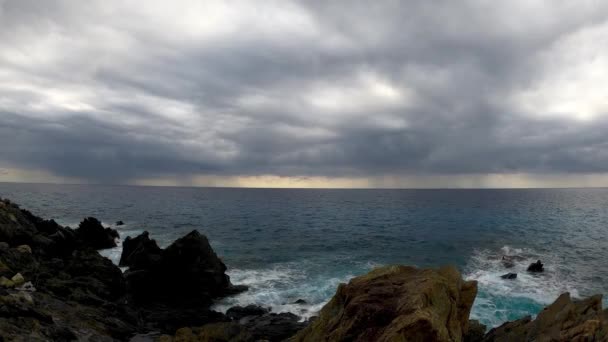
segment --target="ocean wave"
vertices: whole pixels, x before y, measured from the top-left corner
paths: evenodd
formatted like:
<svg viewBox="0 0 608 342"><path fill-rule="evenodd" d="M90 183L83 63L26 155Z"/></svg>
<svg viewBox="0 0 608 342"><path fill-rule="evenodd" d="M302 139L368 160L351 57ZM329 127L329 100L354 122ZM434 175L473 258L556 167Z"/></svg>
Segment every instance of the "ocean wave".
<svg viewBox="0 0 608 342"><path fill-rule="evenodd" d="M568 292L575 298L580 297L579 290L582 285L570 269L560 265L560 261L556 254L546 253L541 254L534 250L527 248L516 248L509 246L504 246L498 250L479 250L475 252L468 263L464 278L477 281L479 293L475 301L471 314L472 319L477 319L490 326L497 326L508 320L520 318L526 315L534 316L545 306L553 302L561 293ZM540 259L545 265L545 271L541 273L530 273L526 271L529 264ZM507 273L517 273L517 279L502 279L501 276ZM509 262L503 261L503 256L507 258Z"/></svg>
<svg viewBox="0 0 608 342"><path fill-rule="evenodd" d="M305 271L302 264L277 264L271 267L262 269L232 269L228 272L234 284L244 284L249 286L249 290L236 296L224 298L214 305L213 309L224 313L232 306L260 305L269 308L275 313L290 312L306 319L317 314L319 310L323 307L335 292L339 284L346 282L355 275L350 274L339 277L330 277L310 276L309 272ZM294 304L298 299L303 299L305 304Z"/></svg>

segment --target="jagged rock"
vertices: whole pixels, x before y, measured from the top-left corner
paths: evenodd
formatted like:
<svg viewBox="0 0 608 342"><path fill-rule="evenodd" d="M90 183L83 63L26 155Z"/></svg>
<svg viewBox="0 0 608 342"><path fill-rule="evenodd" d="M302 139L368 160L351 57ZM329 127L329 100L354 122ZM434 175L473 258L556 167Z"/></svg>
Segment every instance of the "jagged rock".
<svg viewBox="0 0 608 342"><path fill-rule="evenodd" d="M544 266L540 260L537 261L537 262L530 264L528 268L527 269L528 272L539 273L544 271Z"/></svg>
<svg viewBox="0 0 608 342"><path fill-rule="evenodd" d="M93 217L88 217L83 220L75 231L78 237L84 245L88 246L94 249L103 249L115 247L117 246L116 241L120 237L116 230L109 228L104 228L99 220Z"/></svg>
<svg viewBox="0 0 608 342"><path fill-rule="evenodd" d="M125 273L130 291L135 301L141 304L146 304L162 302L167 303L197 305L209 305L212 299L234 293L235 289L232 285L226 272L226 267L212 249L206 237L195 230L179 239L162 251L159 259L146 259L153 261L145 267L137 267L131 268ZM143 237L141 241L146 241Z"/></svg>
<svg viewBox="0 0 608 342"><path fill-rule="evenodd" d="M477 284L473 281L464 282L459 272L453 266L436 270L402 266L388 266L378 268L363 276L354 278L347 284L341 284L333 298L323 307L318 318L292 338L293 341L389 341L397 340L410 341L462 341L462 336L468 332L468 318L477 290Z"/></svg>
<svg viewBox="0 0 608 342"><path fill-rule="evenodd" d="M486 330L486 326L483 324L476 320L469 320L469 328L467 332L463 337L463 342L480 342L483 340Z"/></svg>
<svg viewBox="0 0 608 342"><path fill-rule="evenodd" d="M602 309L602 295L597 295L578 301L572 301L568 292L564 293L552 304L539 313L535 320L528 316L518 320L506 323L489 331L484 338L484 342L521 341L608 341L608 321L604 320Z"/></svg>
<svg viewBox="0 0 608 342"><path fill-rule="evenodd" d="M236 306L229 308L226 312L226 316L233 320L238 321L245 317L256 316L260 316L270 312L270 310L257 305L248 305L244 307L240 306Z"/></svg>
<svg viewBox="0 0 608 342"><path fill-rule="evenodd" d="M516 279L517 277L517 273L508 273L500 276L502 277L500 278L505 279L510 279L508 280Z"/></svg>
<svg viewBox="0 0 608 342"><path fill-rule="evenodd" d="M33 237L37 232L35 226L23 216L18 206L7 200L0 200L1 205L0 210L0 241L6 242L11 246L16 246L31 243Z"/></svg>
<svg viewBox="0 0 608 342"><path fill-rule="evenodd" d="M149 238L149 233L146 231L134 238L126 237L122 244L123 248L119 264L119 266L125 267L129 267L132 269L144 269L150 267L160 261L162 250L158 246L154 240Z"/></svg>
<svg viewBox="0 0 608 342"><path fill-rule="evenodd" d="M63 267L59 276L47 275L50 278L43 282L39 282L37 286L58 296L64 298L87 304L102 303L108 301L115 301L126 295L126 286L124 278L121 271L108 259L99 255L96 251L90 250L80 250L75 252L71 258L63 262Z"/></svg>

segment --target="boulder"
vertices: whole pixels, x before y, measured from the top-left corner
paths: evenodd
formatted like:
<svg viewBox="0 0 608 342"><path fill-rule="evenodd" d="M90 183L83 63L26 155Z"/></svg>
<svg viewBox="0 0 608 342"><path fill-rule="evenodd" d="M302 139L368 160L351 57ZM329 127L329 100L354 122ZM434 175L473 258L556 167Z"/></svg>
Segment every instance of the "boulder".
<svg viewBox="0 0 608 342"><path fill-rule="evenodd" d="M537 262L530 264L528 268L527 269L528 272L537 273L543 272L544 270L544 266L540 260L537 261Z"/></svg>
<svg viewBox="0 0 608 342"><path fill-rule="evenodd" d="M365 275L354 278L347 284L341 284L333 298L320 311L318 318L292 338L293 341L424 341L461 341L468 331L469 322L468 318L477 290L477 283L473 281L464 281L458 271L451 266L438 269L422 269L405 266L387 266L376 269Z"/></svg>
<svg viewBox="0 0 608 342"><path fill-rule="evenodd" d="M127 237L122 244L123 249L119 263L119 266L125 267L129 267L132 269L145 269L159 262L161 257L162 249L159 248L155 240L150 239L148 231L145 231L135 238Z"/></svg>
<svg viewBox="0 0 608 342"><path fill-rule="evenodd" d="M299 299L292 303L293 304L300 305L304 305L308 303L303 299Z"/></svg>
<svg viewBox="0 0 608 342"><path fill-rule="evenodd" d="M564 293L552 304L547 307L533 320L528 316L518 320L506 323L489 331L482 340L487 342L518 341L608 341L608 322L604 319L602 309L602 295L597 295L578 301L573 301L568 293Z"/></svg>
<svg viewBox="0 0 608 342"><path fill-rule="evenodd" d="M116 226L120 226L124 225L124 222L121 220L117 221L115 224Z"/></svg>
<svg viewBox="0 0 608 342"><path fill-rule="evenodd" d="M508 280L516 279L517 277L517 273L508 273L500 276L502 277L500 278L505 279L510 279Z"/></svg>
<svg viewBox="0 0 608 342"><path fill-rule="evenodd" d="M160 252L160 257L148 258L149 253L144 253L146 262L144 266L138 262L125 273L130 293L135 301L140 304L162 303L176 305L187 305L205 306L210 304L212 299L235 293L239 288L234 289L226 272L226 267L212 249L206 237L196 231L192 232L177 240L168 247ZM130 259L133 252L132 247L138 244L129 243L127 253L131 252L131 254L124 254L125 264ZM138 242L150 246L144 235ZM132 260L139 260L135 256Z"/></svg>
<svg viewBox="0 0 608 342"><path fill-rule="evenodd" d="M244 307L240 306L236 306L229 308L226 312L226 316L233 320L238 321L246 317L256 316L260 316L266 314L270 312L270 310L257 305L248 305Z"/></svg>
<svg viewBox="0 0 608 342"><path fill-rule="evenodd" d="M75 231L79 239L82 243L84 245L94 249L103 249L115 247L117 246L116 242L119 238L119 234L116 230L109 228L104 228L99 220L93 217L88 217L83 220Z"/></svg>

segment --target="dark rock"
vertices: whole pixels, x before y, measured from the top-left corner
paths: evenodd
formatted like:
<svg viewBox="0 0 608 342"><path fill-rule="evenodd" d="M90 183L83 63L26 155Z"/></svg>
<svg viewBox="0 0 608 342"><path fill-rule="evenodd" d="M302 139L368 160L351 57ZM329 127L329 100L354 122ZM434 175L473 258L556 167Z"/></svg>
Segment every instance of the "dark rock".
<svg viewBox="0 0 608 342"><path fill-rule="evenodd" d="M539 259L537 262L530 264L528 268L527 269L528 272L539 273L544 271L544 266Z"/></svg>
<svg viewBox="0 0 608 342"><path fill-rule="evenodd" d="M254 338L256 340L282 341L294 335L299 331L307 326L307 322L300 322L300 317L291 313L269 313L261 316L252 317L251 319L243 323L243 325Z"/></svg>
<svg viewBox="0 0 608 342"><path fill-rule="evenodd" d="M300 305L304 305L308 303L306 301L302 299L299 299L294 302L292 303L295 304Z"/></svg>
<svg viewBox="0 0 608 342"><path fill-rule="evenodd" d="M120 226L124 225L124 222L121 220L117 221L115 224L116 226Z"/></svg>
<svg viewBox="0 0 608 342"><path fill-rule="evenodd" d="M155 330L164 333L173 333L178 329L185 326L201 326L208 323L227 322L231 320L223 314L209 309L205 307L187 306L185 305L180 307L175 305L157 304L139 308L138 312L140 317L145 323L145 330L150 331Z"/></svg>
<svg viewBox="0 0 608 342"><path fill-rule="evenodd" d="M160 261L162 250L158 246L155 241L149 238L149 233L146 231L134 238L128 237L122 243L123 248L119 264L119 266L128 267L132 269L144 269L152 266Z"/></svg>
<svg viewBox="0 0 608 342"><path fill-rule="evenodd" d="M235 306L228 309L226 313L226 316L233 320L238 321L245 317L254 316L260 316L266 314L270 312L270 310L257 305L249 305L244 307L240 306Z"/></svg>
<svg viewBox="0 0 608 342"><path fill-rule="evenodd" d="M99 220L93 217L88 217L81 222L76 230L76 234L81 241L83 245L96 249L103 249L115 247L117 246L116 241L120 237L116 230L109 228L104 228Z"/></svg>
<svg viewBox="0 0 608 342"><path fill-rule="evenodd" d="M470 311L477 292L477 283L473 281L464 281L456 268L449 267L438 269L421 269L403 266L388 266L376 269L365 275L353 278L348 284L341 284L333 298L320 311L318 318L292 338L293 341L447 341L459 341L468 331Z"/></svg>
<svg viewBox="0 0 608 342"><path fill-rule="evenodd" d="M508 273L500 276L502 277L500 278L505 279L516 279L517 277L517 273Z"/></svg>
<svg viewBox="0 0 608 342"><path fill-rule="evenodd" d="M30 245L32 242L32 237L38 232L34 224L25 217L19 208L19 207L7 200L0 200L0 241L6 242L12 247L19 245L26 244Z"/></svg>
<svg viewBox="0 0 608 342"><path fill-rule="evenodd" d="M165 342L205 341L216 342L249 342L255 341L254 337L246 330L246 328L236 323L228 322L216 323L209 324L196 328L182 328L176 331L175 336L164 335L158 340Z"/></svg>
<svg viewBox="0 0 608 342"><path fill-rule="evenodd" d="M142 304L158 303L159 302L205 306L210 304L212 299L234 293L241 288L234 288L225 272L227 268L212 249L206 237L196 231L192 232L179 239L162 251L159 259L152 262L145 267L136 267L128 270L125 274L128 283L129 291L137 303ZM145 236L140 240L145 242Z"/></svg>
<svg viewBox="0 0 608 342"><path fill-rule="evenodd" d="M466 342L480 342L482 341L485 334L486 328L487 327L479 322L480 321L474 320L469 320L469 328L467 332L463 337L463 341Z"/></svg>

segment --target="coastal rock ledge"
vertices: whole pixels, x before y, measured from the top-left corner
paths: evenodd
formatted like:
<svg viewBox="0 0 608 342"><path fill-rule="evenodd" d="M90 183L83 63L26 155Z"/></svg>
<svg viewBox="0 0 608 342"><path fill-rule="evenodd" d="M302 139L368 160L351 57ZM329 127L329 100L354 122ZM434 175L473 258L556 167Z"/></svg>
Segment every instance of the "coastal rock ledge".
<svg viewBox="0 0 608 342"><path fill-rule="evenodd" d="M340 285L335 296L331 300L321 311L318 318L290 340L295 341L447 341L462 341L462 337L468 332L469 322L468 317L477 292L477 283L473 281L463 281L459 272L454 267L447 267L436 270L402 266L389 266L378 268L363 276L354 278L347 284Z"/></svg>

